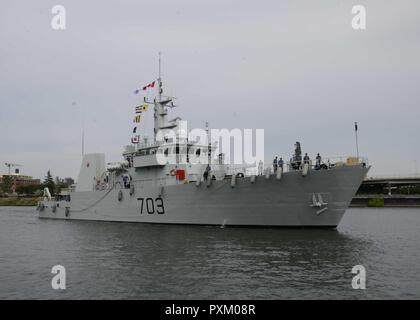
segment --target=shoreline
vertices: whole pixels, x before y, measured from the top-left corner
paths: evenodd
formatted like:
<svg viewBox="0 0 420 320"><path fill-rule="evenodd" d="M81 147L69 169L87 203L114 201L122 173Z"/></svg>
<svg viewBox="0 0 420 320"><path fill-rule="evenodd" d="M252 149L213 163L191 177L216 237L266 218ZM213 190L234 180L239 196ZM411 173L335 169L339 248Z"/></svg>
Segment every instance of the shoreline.
<svg viewBox="0 0 420 320"><path fill-rule="evenodd" d="M37 206L38 202L38 197L32 198L34 197L27 197L19 198L15 197L11 197L9 198L0 198L0 207L17 206L33 207Z"/></svg>
<svg viewBox="0 0 420 320"><path fill-rule="evenodd" d="M377 206L373 206L354 204L350 204L348 208L355 209L362 208L411 208L415 209L416 208L420 208L420 205L414 205L410 204L406 205L402 204L398 205L389 205Z"/></svg>
<svg viewBox="0 0 420 320"><path fill-rule="evenodd" d="M391 195L376 194L372 195L357 195L353 198L349 207L352 208L380 207L399 208L420 208L420 195Z"/></svg>

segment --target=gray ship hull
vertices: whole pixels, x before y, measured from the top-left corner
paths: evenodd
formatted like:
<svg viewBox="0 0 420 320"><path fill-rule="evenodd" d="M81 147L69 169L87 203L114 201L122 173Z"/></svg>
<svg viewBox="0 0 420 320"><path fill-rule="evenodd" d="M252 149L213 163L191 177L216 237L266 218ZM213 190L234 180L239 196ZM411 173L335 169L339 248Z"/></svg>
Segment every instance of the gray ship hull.
<svg viewBox="0 0 420 320"><path fill-rule="evenodd" d="M279 180L272 174L267 180L265 176L258 176L253 184L249 177L237 178L235 187L232 188L230 179L212 182L211 187L202 182L198 187L193 183L165 186L147 186L134 182L134 190L124 189L118 186L109 190L99 191L75 192L71 194L71 201L43 201L39 214L40 218L64 219L152 223L234 226L307 227L337 227L369 168L359 165L338 167L327 170L310 170L307 176L303 177L301 171L285 172Z"/></svg>

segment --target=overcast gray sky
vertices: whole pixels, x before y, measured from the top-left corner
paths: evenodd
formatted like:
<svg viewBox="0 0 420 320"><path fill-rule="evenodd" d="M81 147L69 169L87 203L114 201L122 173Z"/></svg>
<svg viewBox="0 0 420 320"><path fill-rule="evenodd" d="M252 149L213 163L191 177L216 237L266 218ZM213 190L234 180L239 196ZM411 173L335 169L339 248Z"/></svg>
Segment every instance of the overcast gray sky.
<svg viewBox="0 0 420 320"><path fill-rule="evenodd" d="M276 154L289 159L295 141L300 140L304 152L313 156L318 151L324 156L355 155L353 122L358 120L360 153L368 158L373 166L371 175L415 173L415 159L420 172L420 97L420 1L351 1L325 0L287 1L283 0L263 1L230 0L78 1L73 0L45 1L1 0L0 21L0 172L6 172L5 161L23 164L22 172L42 178L49 168L54 175L77 177L81 159L81 129L83 120L86 127L86 152L105 152L108 162L121 159L122 146L128 144L131 136L133 108L140 100L132 95L133 89L154 80L157 74L157 53L162 50L165 91L178 97L177 114L195 127L202 126L206 120L215 128L265 128L266 162ZM352 5L364 4L367 10L367 29L362 32L351 29ZM57 4L65 5L67 13L67 30L59 31L51 29L51 8Z"/></svg>

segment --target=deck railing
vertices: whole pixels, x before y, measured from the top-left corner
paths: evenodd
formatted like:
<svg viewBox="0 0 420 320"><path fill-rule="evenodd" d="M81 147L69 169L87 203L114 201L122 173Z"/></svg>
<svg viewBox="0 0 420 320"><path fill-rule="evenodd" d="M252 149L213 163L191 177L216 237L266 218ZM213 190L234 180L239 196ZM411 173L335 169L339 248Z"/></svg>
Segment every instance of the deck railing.
<svg viewBox="0 0 420 320"><path fill-rule="evenodd" d="M368 159L365 157L361 157L357 158L357 157L334 156L332 157L322 157L320 164L325 166L328 169L339 166L344 166L362 164L368 165ZM303 165L305 161L302 159L298 165L296 162L290 161L284 161L283 168L284 172L294 171L303 169ZM270 170L270 174L274 172L273 162L264 162L263 175L266 171L264 170ZM314 159L309 159L309 163L310 169L315 169L317 166L317 161ZM258 168L255 168L256 172L258 171Z"/></svg>

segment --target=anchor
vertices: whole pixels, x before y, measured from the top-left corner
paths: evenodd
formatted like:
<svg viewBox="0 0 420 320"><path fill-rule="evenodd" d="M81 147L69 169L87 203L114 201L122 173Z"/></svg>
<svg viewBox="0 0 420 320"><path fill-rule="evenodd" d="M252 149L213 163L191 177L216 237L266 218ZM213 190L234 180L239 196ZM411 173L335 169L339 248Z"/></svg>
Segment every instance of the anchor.
<svg viewBox="0 0 420 320"><path fill-rule="evenodd" d="M315 213L318 215L327 210L328 210L328 206L327 208L328 203L324 202L321 194L319 193L316 195L314 192L312 195L312 204L310 204L310 208L311 207L321 208Z"/></svg>

